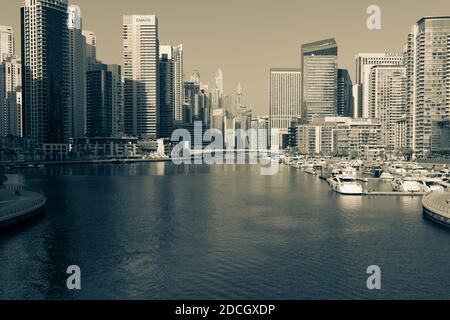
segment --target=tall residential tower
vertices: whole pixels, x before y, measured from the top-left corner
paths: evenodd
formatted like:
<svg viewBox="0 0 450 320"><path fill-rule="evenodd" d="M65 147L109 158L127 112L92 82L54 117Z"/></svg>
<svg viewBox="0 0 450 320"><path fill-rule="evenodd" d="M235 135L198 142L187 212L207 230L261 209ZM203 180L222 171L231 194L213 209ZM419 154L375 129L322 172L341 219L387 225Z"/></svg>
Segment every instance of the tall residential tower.
<svg viewBox="0 0 450 320"><path fill-rule="evenodd" d="M146 139L157 139L159 122L158 73L159 48L158 33L158 23L156 15L125 15L123 19L122 40L123 38L123 68L124 90L125 132L126 134Z"/></svg>

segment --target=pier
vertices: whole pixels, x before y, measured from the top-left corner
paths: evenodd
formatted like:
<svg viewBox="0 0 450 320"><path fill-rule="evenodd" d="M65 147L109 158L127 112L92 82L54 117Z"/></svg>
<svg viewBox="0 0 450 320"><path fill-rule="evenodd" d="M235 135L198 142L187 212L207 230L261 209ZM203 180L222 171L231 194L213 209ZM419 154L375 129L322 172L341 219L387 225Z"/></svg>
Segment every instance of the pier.
<svg viewBox="0 0 450 320"><path fill-rule="evenodd" d="M410 197L419 196L423 196L427 194L428 193L422 192L397 192L393 191L389 192L377 191L364 191L362 195L367 196L412 196Z"/></svg>

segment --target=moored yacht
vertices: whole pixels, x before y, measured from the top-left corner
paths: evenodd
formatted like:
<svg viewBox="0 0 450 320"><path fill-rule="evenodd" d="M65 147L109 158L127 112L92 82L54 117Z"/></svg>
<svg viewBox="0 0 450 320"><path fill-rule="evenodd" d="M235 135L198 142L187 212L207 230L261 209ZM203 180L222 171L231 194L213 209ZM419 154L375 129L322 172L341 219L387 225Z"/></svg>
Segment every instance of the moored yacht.
<svg viewBox="0 0 450 320"><path fill-rule="evenodd" d="M362 185L357 182L356 177L348 175L337 175L330 179L330 184L333 190L338 193L345 195L362 195L363 191Z"/></svg>
<svg viewBox="0 0 450 320"><path fill-rule="evenodd" d="M439 179L431 178L420 178L422 179L418 179L417 181L421 187L423 192L425 192L444 191L444 187L440 184L440 180Z"/></svg>
<svg viewBox="0 0 450 320"><path fill-rule="evenodd" d="M412 192L410 193L419 192L423 192L421 185L416 180L405 178L407 179L403 179L397 178L395 179L394 179L392 183L391 183L393 191L398 192Z"/></svg>

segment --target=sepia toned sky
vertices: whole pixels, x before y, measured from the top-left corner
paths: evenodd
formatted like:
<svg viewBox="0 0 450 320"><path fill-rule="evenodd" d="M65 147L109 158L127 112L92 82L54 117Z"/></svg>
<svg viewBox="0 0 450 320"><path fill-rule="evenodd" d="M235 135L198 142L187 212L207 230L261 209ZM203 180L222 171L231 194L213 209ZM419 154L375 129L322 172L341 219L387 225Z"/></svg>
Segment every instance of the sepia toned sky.
<svg viewBox="0 0 450 320"><path fill-rule="evenodd" d="M69 3L81 6L84 28L93 31L97 34L99 58L106 63L121 63L121 27L123 14L157 14L159 21L159 37L162 44L167 43L176 44L183 43L185 52L185 75L188 79L193 70L198 69L203 82L213 83L215 72L220 66L223 70L226 93L232 94L240 80L244 91L244 103L252 104L256 115L268 114L268 76L270 67L300 67L300 49L302 43L335 37L339 47L339 59L340 67L349 69L354 81L354 56L360 52L401 51L411 26L422 16L435 15L450 15L450 0L316 0L312 1L296 0L115 0L74 0ZM15 28L18 40L20 33L20 21L19 10L22 0L3 0L0 9L0 25L9 25ZM366 21L368 16L366 12L368 5L380 5L382 12L382 29L373 31L367 30Z"/></svg>

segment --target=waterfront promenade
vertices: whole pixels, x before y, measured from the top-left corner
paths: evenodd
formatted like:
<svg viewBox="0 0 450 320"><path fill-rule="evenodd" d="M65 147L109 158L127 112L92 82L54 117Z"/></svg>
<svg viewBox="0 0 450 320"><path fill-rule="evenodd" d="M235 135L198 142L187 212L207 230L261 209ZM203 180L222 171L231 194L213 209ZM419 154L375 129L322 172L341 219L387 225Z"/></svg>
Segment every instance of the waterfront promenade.
<svg viewBox="0 0 450 320"><path fill-rule="evenodd" d="M27 190L18 186L6 186L0 190L0 228L19 222L38 214L44 210L46 199L43 194Z"/></svg>

